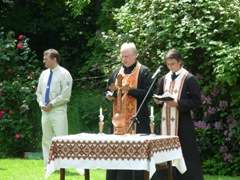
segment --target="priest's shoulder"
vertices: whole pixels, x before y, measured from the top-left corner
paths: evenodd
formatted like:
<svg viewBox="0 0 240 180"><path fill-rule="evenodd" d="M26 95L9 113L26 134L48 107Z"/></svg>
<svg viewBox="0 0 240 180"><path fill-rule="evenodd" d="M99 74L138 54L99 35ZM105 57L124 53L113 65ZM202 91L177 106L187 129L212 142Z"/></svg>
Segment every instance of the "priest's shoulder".
<svg viewBox="0 0 240 180"><path fill-rule="evenodd" d="M119 66L115 68L110 74L110 79L115 79L120 70L121 66Z"/></svg>
<svg viewBox="0 0 240 180"><path fill-rule="evenodd" d="M166 73L165 75L158 77L157 83L158 81L159 83L164 81L164 80L166 76Z"/></svg>
<svg viewBox="0 0 240 180"><path fill-rule="evenodd" d="M147 66L143 65L141 65L140 71L140 75L141 74L145 76L149 76L150 74L150 70Z"/></svg>
<svg viewBox="0 0 240 180"><path fill-rule="evenodd" d="M189 72L187 75L186 79L192 79L197 80L196 77L196 76Z"/></svg>
<svg viewBox="0 0 240 180"><path fill-rule="evenodd" d="M70 75L70 73L65 67L61 66L59 66L59 72L64 75Z"/></svg>
<svg viewBox="0 0 240 180"><path fill-rule="evenodd" d="M141 68L139 68L143 71L150 71L150 69L145 65L141 65Z"/></svg>
<svg viewBox="0 0 240 180"><path fill-rule="evenodd" d="M198 81L196 77L196 76L189 72L186 78L186 81L192 83L190 82L198 83Z"/></svg>
<svg viewBox="0 0 240 180"><path fill-rule="evenodd" d="M121 68L121 66L117 66L114 70L113 68L112 75L117 74L118 74Z"/></svg>

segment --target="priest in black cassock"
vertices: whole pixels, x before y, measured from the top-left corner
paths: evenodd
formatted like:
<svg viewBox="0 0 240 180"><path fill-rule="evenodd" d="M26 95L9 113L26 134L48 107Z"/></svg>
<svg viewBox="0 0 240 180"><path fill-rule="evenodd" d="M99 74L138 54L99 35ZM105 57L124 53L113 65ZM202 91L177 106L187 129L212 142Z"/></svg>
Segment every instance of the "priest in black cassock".
<svg viewBox="0 0 240 180"><path fill-rule="evenodd" d="M161 134L166 135L178 135L179 137L185 162L186 164L187 170L183 175L174 168L174 180L203 180L203 176L201 167L200 156L197 148L196 139L193 122L191 116L191 111L201 106L201 100L200 89L198 84L196 78L183 67L183 60L179 52L175 48L168 51L165 57L165 62L167 67L169 71L166 75L159 79L156 85L156 94L161 95L165 93L170 93L175 99L171 101L164 101L164 102L154 99L156 103L162 107L161 124ZM156 179L167 180L166 173L159 171L161 172L156 172L152 179Z"/></svg>
<svg viewBox="0 0 240 180"><path fill-rule="evenodd" d="M121 62L122 62L121 66L114 71L110 78L108 82L108 86L106 92L106 98L113 102L113 115L114 113L114 102L116 99L116 90L112 87L116 86L117 77L120 73L123 78L122 81L123 84L122 93L125 94L123 98L123 105L127 115L126 117L129 118L136 113L142 101L146 94L151 83L151 76L149 68L143 65L137 60L138 54L136 47L134 43L124 43L121 47L120 52ZM106 180L143 180L144 176L143 175L143 171L121 170L107 170ZM136 128L136 133L143 133L150 134L149 119L149 111L147 105L147 100L143 105L137 117L138 122Z"/></svg>

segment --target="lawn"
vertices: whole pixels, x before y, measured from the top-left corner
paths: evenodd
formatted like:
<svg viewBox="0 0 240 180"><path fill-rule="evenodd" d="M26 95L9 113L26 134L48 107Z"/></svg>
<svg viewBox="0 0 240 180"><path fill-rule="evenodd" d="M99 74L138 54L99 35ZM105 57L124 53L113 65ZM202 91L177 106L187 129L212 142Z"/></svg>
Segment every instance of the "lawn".
<svg viewBox="0 0 240 180"><path fill-rule="evenodd" d="M41 160L37 160L15 159L0 159L0 180L43 180L44 178L43 161ZM79 176L74 169L71 169L66 171L66 180L84 180L84 176ZM91 180L105 180L105 170L92 170L91 173ZM216 176L205 176L205 180L240 180L240 177L236 177ZM49 180L58 180L60 175L56 172L51 175L48 179Z"/></svg>

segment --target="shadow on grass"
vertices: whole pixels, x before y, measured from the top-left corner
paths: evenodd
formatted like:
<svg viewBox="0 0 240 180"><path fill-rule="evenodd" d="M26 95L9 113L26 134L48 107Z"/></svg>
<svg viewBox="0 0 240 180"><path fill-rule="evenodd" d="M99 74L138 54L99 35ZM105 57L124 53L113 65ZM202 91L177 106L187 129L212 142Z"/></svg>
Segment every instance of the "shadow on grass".
<svg viewBox="0 0 240 180"><path fill-rule="evenodd" d="M78 177L82 176L84 175L80 175L78 172L74 172L66 170L65 171L65 177L68 176L80 176ZM53 174L58 174L60 177L60 172L61 171L57 170L53 172L55 173Z"/></svg>
<svg viewBox="0 0 240 180"><path fill-rule="evenodd" d="M80 173L74 172L66 172L66 175L69 176L79 176L79 177L83 175L78 174Z"/></svg>

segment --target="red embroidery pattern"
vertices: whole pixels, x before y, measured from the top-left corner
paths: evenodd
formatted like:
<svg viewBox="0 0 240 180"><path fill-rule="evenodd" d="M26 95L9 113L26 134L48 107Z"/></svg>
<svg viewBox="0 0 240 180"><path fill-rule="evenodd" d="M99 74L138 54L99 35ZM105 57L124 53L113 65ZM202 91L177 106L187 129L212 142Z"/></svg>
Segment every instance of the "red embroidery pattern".
<svg viewBox="0 0 240 180"><path fill-rule="evenodd" d="M133 142L119 141L113 141L109 142L105 141L75 141L67 140L69 141L57 140L53 140L50 150L49 159L49 163L54 160L59 158L64 159L62 158L69 159L85 159L83 160L89 159L94 160L98 159L111 160L115 159L116 160L128 160L130 159L135 160L150 159L153 155L155 153L179 148L180 146L179 137L172 137L170 138L159 139L153 140L148 140L140 142L140 141Z"/></svg>

